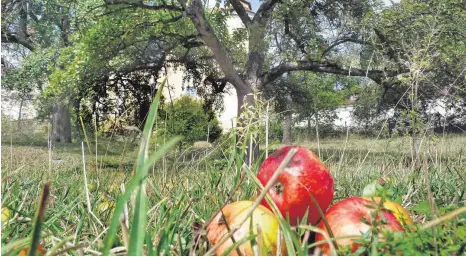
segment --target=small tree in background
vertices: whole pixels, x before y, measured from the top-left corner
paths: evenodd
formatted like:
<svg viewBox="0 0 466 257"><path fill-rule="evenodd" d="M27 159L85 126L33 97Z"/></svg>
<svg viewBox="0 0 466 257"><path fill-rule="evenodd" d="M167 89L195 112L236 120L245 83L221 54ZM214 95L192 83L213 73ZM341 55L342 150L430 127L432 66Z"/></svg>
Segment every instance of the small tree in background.
<svg viewBox="0 0 466 257"><path fill-rule="evenodd" d="M166 138L170 138L175 135L182 135L184 138L180 147L192 144L197 141L206 141L208 136L208 142L213 142L221 135L222 129L216 116L211 108L206 112L203 103L203 102L187 95L177 98L172 104L166 104L160 113L157 132L157 138L161 139Z"/></svg>
<svg viewBox="0 0 466 257"><path fill-rule="evenodd" d="M296 114L294 122L308 121L308 135L310 139L314 133L311 129L311 124L315 124L316 132L318 134L318 126L324 124L332 124L336 116L335 109L346 102L350 95L357 93L358 87L358 79L349 77L325 74L318 74L306 72L295 72L286 77L280 79L266 91L267 97L274 97L277 104L276 109L283 117L283 134L282 143L289 144L291 143L292 114Z"/></svg>

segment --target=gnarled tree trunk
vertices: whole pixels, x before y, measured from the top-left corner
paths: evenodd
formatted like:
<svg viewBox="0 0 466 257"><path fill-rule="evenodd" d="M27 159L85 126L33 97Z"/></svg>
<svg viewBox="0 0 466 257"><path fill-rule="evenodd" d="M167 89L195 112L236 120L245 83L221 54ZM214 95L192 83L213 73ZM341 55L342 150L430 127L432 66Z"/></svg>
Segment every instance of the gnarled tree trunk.
<svg viewBox="0 0 466 257"><path fill-rule="evenodd" d="M190 1L182 0L177 0L182 7L172 6L171 9L177 10L183 12L189 17L197 31L199 36L207 47L212 51L214 58L225 76L225 79L235 87L238 97L238 117L241 113L241 108L244 102L243 97L251 93L256 89L261 90L268 84L271 83L285 73L296 71L309 71L316 72L368 77L380 84L387 77L393 77L401 73L407 72L404 70L371 70L352 68L348 69L336 63L325 60L320 61L310 60L295 62L283 62L267 71L264 68L265 55L269 49L266 46L266 28L269 23L274 7L281 1L273 0L264 0L256 12L254 17L250 17L243 5L239 0L230 0L231 5L249 33L248 48L248 58L245 71L237 68L236 63L228 48L220 41L205 15L205 9L202 0L194 0ZM251 99L245 100L251 103L254 108L254 100L251 94ZM111 3L122 3L125 2L116 0ZM143 4L137 4L140 6L148 6Z"/></svg>
<svg viewBox="0 0 466 257"><path fill-rule="evenodd" d="M62 103L55 103L53 107L52 114L52 138L53 142L63 142L70 143L72 142L71 129L71 119L69 110L68 106Z"/></svg>
<svg viewBox="0 0 466 257"><path fill-rule="evenodd" d="M286 114L285 112L285 116L282 122L282 127L283 133L282 140L282 144L290 145L292 142L292 132L291 134L292 126L292 121L291 112L287 112Z"/></svg>

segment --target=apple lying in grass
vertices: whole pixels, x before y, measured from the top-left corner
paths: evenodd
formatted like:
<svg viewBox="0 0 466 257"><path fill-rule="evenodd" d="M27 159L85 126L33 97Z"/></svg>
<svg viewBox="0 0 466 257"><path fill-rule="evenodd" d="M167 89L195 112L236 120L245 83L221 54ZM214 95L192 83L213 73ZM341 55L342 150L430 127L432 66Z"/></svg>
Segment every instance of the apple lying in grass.
<svg viewBox="0 0 466 257"><path fill-rule="evenodd" d="M36 251L36 255L41 256L45 255L46 253L45 249L43 248L42 244L39 244ZM18 254L18 256L28 256L29 248L27 247L25 248L23 248Z"/></svg>
<svg viewBox="0 0 466 257"><path fill-rule="evenodd" d="M371 228L371 212L376 212L376 207L373 201L359 197L352 197L343 200L330 207L325 214L325 218L332 232L337 244L344 247L348 245L353 253L359 248L360 244L353 241L362 235L360 234L368 232ZM383 219L387 222L379 225L380 230L405 231L396 218L395 215L388 211L380 210L375 218L375 221L382 222ZM325 243L318 246L325 255L331 254L329 244ZM322 219L317 226L329 235L326 225ZM315 241L317 242L325 240L323 234L317 233Z"/></svg>
<svg viewBox="0 0 466 257"><path fill-rule="evenodd" d="M249 236L251 232L258 236L255 239L258 246L259 255L277 255L278 231L279 225L278 220L272 212L263 206L259 205L252 214L240 227L240 224L247 216L249 209L253 205L253 201L240 201L229 204L222 208L221 212L218 212L206 228L208 240L212 246L219 244L231 230L238 226L239 228L233 235L234 241L238 242ZM255 255L253 251L251 240L247 240L229 253L230 256L244 255L248 256ZM234 245L232 238L230 237L217 248L215 255L219 256L226 252L230 247ZM286 254L284 242L282 243L282 255ZM241 251L239 254L237 250ZM250 229L252 226L252 232ZM251 223L252 216L252 225Z"/></svg>
<svg viewBox="0 0 466 257"><path fill-rule="evenodd" d="M413 222L410 216L406 210L399 204L395 202L386 199L383 203L383 207L388 210L392 212L398 221L403 225L412 226ZM371 201L375 201L375 203L379 204L381 200L381 197L365 197L363 198Z"/></svg>
<svg viewBox="0 0 466 257"><path fill-rule="evenodd" d="M2 214L1 215L1 222L6 222L10 220L11 216L10 209L9 211L8 207L2 207L1 210Z"/></svg>
<svg viewBox="0 0 466 257"><path fill-rule="evenodd" d="M105 200L101 202L98 205L97 209L99 214L102 215L108 216L108 217L113 215L113 212L116 204L114 203L116 202L110 201Z"/></svg>
<svg viewBox="0 0 466 257"><path fill-rule="evenodd" d="M288 216L291 225L297 225L304 217L306 212L309 210L307 220L311 224L316 224L321 217L318 210L311 197L312 195L324 214L324 212L332 201L334 193L334 184L333 179L328 169L313 152L303 147L297 146L284 146L273 153L260 165L257 177L263 186L267 184L291 148L297 147L298 151L284 170L280 175L276 183L268 192L278 209L286 220ZM265 198L261 204L271 209Z"/></svg>

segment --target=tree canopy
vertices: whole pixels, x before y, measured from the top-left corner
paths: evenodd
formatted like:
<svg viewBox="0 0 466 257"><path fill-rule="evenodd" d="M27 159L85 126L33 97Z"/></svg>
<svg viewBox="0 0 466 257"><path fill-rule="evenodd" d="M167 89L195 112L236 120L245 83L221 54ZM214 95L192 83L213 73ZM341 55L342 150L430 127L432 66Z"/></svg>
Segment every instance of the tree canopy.
<svg viewBox="0 0 466 257"><path fill-rule="evenodd" d="M373 83L379 86L378 110L396 107L423 113L428 104L439 98L444 98L449 106L465 110L464 96L466 48L465 44L466 18L463 0L431 1L405 0L387 5L382 1L300 1L263 0L256 11L252 12L238 0L220 1L213 7L206 8L203 1L165 1L89 0L83 1L67 0L41 1L40 0L2 1L2 44L9 56L20 56L21 65L15 65L2 57L2 65L8 68L2 86L28 95L36 88L40 90L45 113L52 111L58 98L64 105L73 106L75 119L88 109L98 122L111 113L134 112L135 123L141 123L156 89L156 80L170 69L184 69L183 76L204 100L204 109L223 106L222 96L230 84L236 91L239 115L244 105L254 106L253 90L263 91L279 100L282 92L305 92L306 102L313 102L318 110L319 103L333 105L341 102L340 92L327 87L329 80L350 81L347 77L360 77L359 84ZM236 17L242 22L242 28L230 29L228 20ZM112 96L127 99L119 102L112 100ZM307 78L305 83L295 83L303 76ZM290 104L285 102L284 109L292 109ZM304 106L295 98L295 106ZM315 74L334 74L329 77Z"/></svg>

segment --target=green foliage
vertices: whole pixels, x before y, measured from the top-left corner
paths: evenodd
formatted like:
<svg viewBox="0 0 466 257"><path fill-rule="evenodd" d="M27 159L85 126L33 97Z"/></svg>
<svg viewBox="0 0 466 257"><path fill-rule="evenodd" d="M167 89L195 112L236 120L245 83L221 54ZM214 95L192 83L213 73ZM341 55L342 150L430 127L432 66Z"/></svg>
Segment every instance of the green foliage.
<svg viewBox="0 0 466 257"><path fill-rule="evenodd" d="M2 130L2 137L15 141L2 149L2 204L9 207L16 218L2 226L2 254L15 254L30 241L27 237L34 227L26 218L33 218L43 175L51 166L54 172L51 202L47 207L41 238L50 255L59 248L70 255L110 253L112 248L123 245L123 232L119 230L119 218L127 202L130 212L130 254L168 255L188 255L195 244L192 230L193 222L204 222L228 199L250 199L257 190L254 180L258 162L252 164L248 179L239 184L248 140L236 140L257 137L257 143L262 143L264 103L255 91L256 106L247 106L241 121L245 125L217 140L221 152L212 159L191 162L187 165L167 156L162 164L156 160L176 152L167 150L177 142L173 140L149 154L150 129L156 118L156 140L160 141L176 135L184 135L186 144L207 138L207 125L210 120L209 142L220 136L220 128L210 108L220 102L215 98L224 92L226 82L215 81L223 76L189 20L178 10L152 10L127 5L102 5L101 1L34 1L6 1L7 12L2 17L2 31L19 34L18 3L29 5L29 42L35 50L24 59L20 68L6 72L2 87L19 91L22 97L28 97L33 89L43 87L42 97L44 108L64 95L70 104L74 98L83 106L88 107L102 98L109 100L108 94L114 93L132 107L153 96L147 82L149 76L157 79L165 66L187 68L183 81L192 80L200 96L210 101L203 103L185 96L172 105L167 103L157 116L154 107L150 113L139 153L124 144L100 140L95 145L104 156L96 156L100 163L88 163L89 177L98 188L91 195L91 208L102 201L101 193L116 180L127 184L125 194L111 194L112 200L118 200L111 221L108 213L100 216L105 226L99 225L88 212L82 191L81 150L77 145L54 145L52 158L62 162L49 164L46 139L42 137L40 146L31 146L30 142L16 141ZM358 62L363 69L398 70L411 69L403 78L384 81L384 88L369 85L358 91L361 81L340 76L325 76L301 72L291 74L271 87L270 97L279 100L275 109L280 112L284 110L280 97L291 95L293 107L303 119L319 117L320 122L330 121L334 115L333 110L347 100L349 95L358 94L357 115L370 125L376 123L372 118L380 115L379 108L387 110L401 100L403 120L415 122L406 125L405 133L421 131L423 122L421 112L427 102L438 98L438 89L448 89L448 103L456 108L459 118L464 111L458 103L465 98L465 16L464 1L459 0L406 1L384 8L376 1L279 1L272 13L272 20L265 28L257 25L227 33L226 22L230 15L229 11L216 9L206 12L208 20L241 73L247 65L246 40L252 38L251 49L265 53L265 65L259 74L282 62L304 60L321 63L327 72L340 67L353 68ZM350 138L349 142L338 140L321 142L322 158L334 173L337 199L360 194L365 186L378 176L391 174L395 177L386 193L398 201L404 197L408 198L410 213L416 215L416 221L434 219L425 192L426 182L417 171L407 167L405 161L410 151L402 140L364 140ZM360 239L365 246L358 254L464 255L465 215L428 230L416 229L404 233L402 237L386 233L384 242L367 232ZM441 215L464 205L464 138L458 137L423 147L424 156L428 156L430 186ZM287 247L291 254L309 255L308 242L300 242L301 236L314 228L301 226L294 230L280 218ZM270 139L280 138L281 129L278 120L271 120ZM88 110L79 111L90 122L93 114L109 114L108 110ZM351 44L363 41L362 48L353 49L350 44L341 44L329 49L329 44L338 43L345 40ZM412 91L401 99L404 92L414 85L419 86L419 96L415 97ZM64 29L62 19L69 16L70 30ZM326 31L337 31L338 39L327 37ZM380 31L389 41L383 42L374 30ZM165 1L146 1L142 4L159 5ZM125 80L142 82L131 86L123 84ZM367 194L379 193L374 183ZM80 249L66 249L67 241ZM206 254L203 243L196 253ZM240 188L236 193L231 191L237 184ZM260 32L267 32L262 41ZM339 253L349 254L342 248ZM103 108L119 108L109 105ZM316 145L307 145L314 150Z"/></svg>
<svg viewBox="0 0 466 257"><path fill-rule="evenodd" d="M183 143L189 145L197 141L206 141L208 130L209 132L209 142L214 142L221 134L222 130L219 122L212 110L210 109L206 112L201 101L190 96L185 95L173 101L173 105L166 103L161 112L158 118L158 122L157 137L159 141L165 138L169 138L174 135L183 135L184 137Z"/></svg>
<svg viewBox="0 0 466 257"><path fill-rule="evenodd" d="M281 121L277 115L273 115L269 120L269 141L270 139L272 143L274 141L276 142L280 142L283 136L283 131Z"/></svg>
<svg viewBox="0 0 466 257"><path fill-rule="evenodd" d="M291 101L291 107L297 116L296 121L304 121L311 120L314 126L317 117L319 125L330 124L331 127L336 116L335 112L336 108L348 102L350 97L358 92L359 88L358 83L358 79L332 75L308 73L309 72L295 72L277 82L274 86L266 90L266 97L274 97L277 103L276 111L281 112L287 109L287 101ZM291 98L286 99L289 95Z"/></svg>
<svg viewBox="0 0 466 257"><path fill-rule="evenodd" d="M401 236L394 236L393 234L389 233L384 234L386 241L378 243L378 254L386 256L401 255L399 254L415 256L422 255L458 256L466 254L464 242L463 243L466 230L466 222L464 218L459 222L449 221L442 225L433 229L422 230L419 226L415 227L413 230L407 231Z"/></svg>
<svg viewBox="0 0 466 257"><path fill-rule="evenodd" d="M465 111L464 101L459 100L463 95L466 84L463 75L466 57L466 38L463 32L466 28L466 14L463 1L412 1L408 0L394 4L380 12L368 13L363 20L363 33L366 38L370 38L372 42L380 41L380 45L369 44L362 53L361 61L368 63L373 67L387 67L391 69L404 69L408 70L400 78L387 81L387 86L381 88L374 92L374 86L370 86L372 93L364 92L358 100L359 104L356 115L359 120L365 124L381 113L395 107L395 117L401 126L404 133L414 134L424 129L425 122L435 117L429 108L438 106L438 100L454 115L449 113L448 122L459 127L465 127L464 120L457 122ZM366 53L369 49L373 52L369 58ZM434 125L439 128L439 121Z"/></svg>
<svg viewBox="0 0 466 257"><path fill-rule="evenodd" d="M47 75L49 71L48 64L53 61L54 51L51 49L42 49L26 56L22 61L22 65L16 69L7 70L4 77L2 77L2 88L9 90L17 90L24 99L31 97L31 93L35 90L42 89L48 81Z"/></svg>
<svg viewBox="0 0 466 257"><path fill-rule="evenodd" d="M360 131L365 134L377 133L377 130L380 129L380 118L386 110L383 106L383 102L384 92L378 85L369 84L361 87L360 91L358 93L358 97L354 104L354 108L353 115L358 126Z"/></svg>

